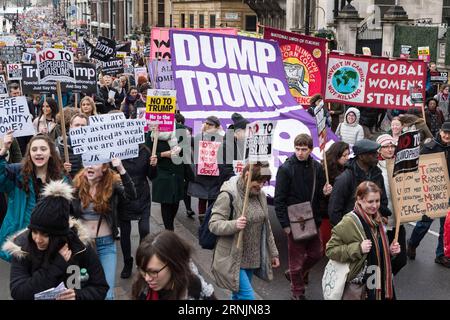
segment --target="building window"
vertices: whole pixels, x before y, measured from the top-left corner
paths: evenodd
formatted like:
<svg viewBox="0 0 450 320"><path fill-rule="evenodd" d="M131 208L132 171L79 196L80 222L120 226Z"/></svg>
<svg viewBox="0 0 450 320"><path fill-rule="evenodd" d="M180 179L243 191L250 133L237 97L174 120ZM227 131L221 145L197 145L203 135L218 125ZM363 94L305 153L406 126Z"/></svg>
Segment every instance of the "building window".
<svg viewBox="0 0 450 320"><path fill-rule="evenodd" d="M181 14L180 25L181 28L184 28L185 26L185 14L183 14L185 13Z"/></svg>
<svg viewBox="0 0 450 320"><path fill-rule="evenodd" d="M148 26L149 26L149 2L148 0L144 0L144 19L143 26L144 28Z"/></svg>
<svg viewBox="0 0 450 320"><path fill-rule="evenodd" d="M204 16L205 15L201 14L199 16L199 28L204 28Z"/></svg>
<svg viewBox="0 0 450 320"><path fill-rule="evenodd" d="M385 13L393 6L395 5L395 0L375 0L374 3L374 5L378 6L380 10L380 18L383 18ZM375 19L377 18L376 16Z"/></svg>
<svg viewBox="0 0 450 320"><path fill-rule="evenodd" d="M189 28L194 28L194 14L190 14L189 17Z"/></svg>
<svg viewBox="0 0 450 320"><path fill-rule="evenodd" d="M210 15L209 24L210 28L215 28L216 26L216 15Z"/></svg>
<svg viewBox="0 0 450 320"><path fill-rule="evenodd" d="M257 17L252 15L246 15L245 18L245 30L248 31L254 32L256 31Z"/></svg>
<svg viewBox="0 0 450 320"><path fill-rule="evenodd" d="M443 1L442 16L442 22L447 24L450 25L450 0L445 0Z"/></svg>
<svg viewBox="0 0 450 320"><path fill-rule="evenodd" d="M165 4L165 0L158 0L158 22L157 26L160 27L164 27L165 25Z"/></svg>
<svg viewBox="0 0 450 320"><path fill-rule="evenodd" d="M170 14L170 27L172 27L173 22L172 18L173 20L172 14Z"/></svg>

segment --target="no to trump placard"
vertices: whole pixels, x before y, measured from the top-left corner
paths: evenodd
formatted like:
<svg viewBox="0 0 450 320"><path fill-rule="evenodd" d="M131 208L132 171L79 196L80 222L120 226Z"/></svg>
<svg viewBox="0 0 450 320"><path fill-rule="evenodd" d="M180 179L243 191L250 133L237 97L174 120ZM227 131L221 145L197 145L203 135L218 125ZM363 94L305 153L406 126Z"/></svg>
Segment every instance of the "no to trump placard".
<svg viewBox="0 0 450 320"><path fill-rule="evenodd" d="M394 162L388 160L388 174L390 178L389 184L390 184L392 202L396 213L402 223L408 222L419 221L425 215L431 218L444 217L448 213L449 186L449 178L446 158L444 153L420 155L418 171L400 174L392 178Z"/></svg>
<svg viewBox="0 0 450 320"><path fill-rule="evenodd" d="M8 64L7 66L8 80L22 80L22 65L20 64Z"/></svg>
<svg viewBox="0 0 450 320"><path fill-rule="evenodd" d="M36 55L38 74L39 83L47 83L52 81L56 81L75 82L75 69L74 62L73 53L69 51L57 49L46 49L42 51L37 53Z"/></svg>
<svg viewBox="0 0 450 320"><path fill-rule="evenodd" d="M343 55L336 53L329 54L325 99L328 102L336 102L350 105L367 107L406 110L414 106L410 96L410 87L420 87L425 97L426 69L426 64L422 61L417 60L411 61L401 59L395 60L387 58L378 58L363 56Z"/></svg>
<svg viewBox="0 0 450 320"><path fill-rule="evenodd" d="M13 136L17 137L35 135L35 130L32 121L32 115L30 114L26 97L22 96L18 97L0 99L0 137L2 137L10 130L14 130Z"/></svg>
<svg viewBox="0 0 450 320"><path fill-rule="evenodd" d="M237 36L202 33L196 33L185 31L171 30L170 34L173 71L178 103L180 110L189 110L200 106L209 109L238 112L238 108L247 107L252 108L257 107L266 108L297 105L288 88L280 51L278 44L272 41Z"/></svg>
<svg viewBox="0 0 450 320"><path fill-rule="evenodd" d="M146 113L147 125L151 127L154 126L158 126L158 130L161 132L170 132L174 130L174 118L176 107L176 90L148 89L147 94L146 109ZM146 127L146 132L148 129Z"/></svg>

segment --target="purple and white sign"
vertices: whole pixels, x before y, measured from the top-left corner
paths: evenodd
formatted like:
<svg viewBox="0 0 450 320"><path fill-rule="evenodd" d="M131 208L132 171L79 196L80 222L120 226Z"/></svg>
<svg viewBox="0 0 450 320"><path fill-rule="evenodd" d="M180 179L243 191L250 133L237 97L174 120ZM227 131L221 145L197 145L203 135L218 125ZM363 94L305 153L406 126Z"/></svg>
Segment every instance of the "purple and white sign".
<svg viewBox="0 0 450 320"><path fill-rule="evenodd" d="M175 88L174 82L173 80L172 65L171 61L165 59L161 60L153 60L148 64L148 68L150 76L151 81L155 83L155 89L165 89L174 90Z"/></svg>
<svg viewBox="0 0 450 320"><path fill-rule="evenodd" d="M179 109L186 119L186 124L194 129L194 134L198 133L205 118L214 115L220 119L223 129L232 124L231 115L236 111L250 122L261 120L267 121L277 120L277 125L273 134L273 155L271 163L272 179L275 180L277 168L294 152L294 138L301 133L308 133L313 139L315 147L313 153L317 158L321 158L315 119L302 108L291 95L286 79L280 48L276 42L260 39L238 36L202 33L179 30L171 30L170 35L173 77L177 91L177 103ZM328 135L331 144L339 139L329 130ZM274 196L274 184L265 188L267 194Z"/></svg>

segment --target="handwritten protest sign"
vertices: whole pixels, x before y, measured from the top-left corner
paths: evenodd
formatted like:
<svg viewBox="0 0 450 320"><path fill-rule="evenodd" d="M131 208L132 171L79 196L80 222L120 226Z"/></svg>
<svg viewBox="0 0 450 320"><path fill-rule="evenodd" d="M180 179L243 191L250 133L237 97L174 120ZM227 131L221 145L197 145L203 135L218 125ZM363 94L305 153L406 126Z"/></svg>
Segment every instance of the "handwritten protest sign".
<svg viewBox="0 0 450 320"><path fill-rule="evenodd" d="M22 65L20 64L8 64L7 66L8 80L22 80Z"/></svg>
<svg viewBox="0 0 450 320"><path fill-rule="evenodd" d="M355 106L379 108L407 110L415 106L411 98L409 89L412 86L418 87L424 96L425 90L427 68L425 63L419 60L409 61L402 59L395 60L387 58L363 56L357 56L332 52L329 56L326 78L326 86L325 101L349 104Z"/></svg>
<svg viewBox="0 0 450 320"><path fill-rule="evenodd" d="M32 116L30 113L27 102L26 97L22 96L17 97L3 99L0 99L0 137L4 136L8 130L14 130L13 136L17 137L35 135L35 130L32 121Z"/></svg>
<svg viewBox="0 0 450 320"><path fill-rule="evenodd" d="M0 98L5 98L9 96L8 91L7 84L4 75L0 75Z"/></svg>
<svg viewBox="0 0 450 320"><path fill-rule="evenodd" d="M57 49L46 49L36 54L37 62L38 74L38 78L40 83L47 83L51 81L58 81L75 82L75 70L73 53L69 51Z"/></svg>
<svg viewBox="0 0 450 320"><path fill-rule="evenodd" d="M116 43L115 41L102 36L99 36L95 48L92 52L89 58L93 58L102 61L106 62L110 60L110 58L115 56L116 47Z"/></svg>
<svg viewBox="0 0 450 320"><path fill-rule="evenodd" d="M273 142L272 140L275 127L275 122L271 121L256 121L247 125L246 129L245 159L253 162L260 161L269 161L272 154L272 148Z"/></svg>
<svg viewBox="0 0 450 320"><path fill-rule="evenodd" d="M148 89L147 93L146 110L146 114L147 124L150 126L157 125L160 132L169 132L174 130L174 126L176 105L176 91L174 90Z"/></svg>
<svg viewBox="0 0 450 320"><path fill-rule="evenodd" d="M234 174L238 176L242 173L245 166L245 161L239 160L233 160L233 168Z"/></svg>
<svg viewBox="0 0 450 320"><path fill-rule="evenodd" d="M138 145L145 142L144 133L145 120L126 119L123 113L90 116L89 120L90 125L82 127L70 129L69 133L74 152L74 154L82 154L83 166L110 162L112 158L126 159L138 157L139 153L139 147Z"/></svg>
<svg viewBox="0 0 450 320"><path fill-rule="evenodd" d="M199 141L199 145L197 173L198 175L213 176L219 176L218 157L217 157L220 147L222 143L221 142L205 141Z"/></svg>
<svg viewBox="0 0 450 320"><path fill-rule="evenodd" d="M402 223L409 222L418 221L422 219L423 215L433 218L446 216L448 209L449 190L450 186L446 157L444 153L420 155L419 160L418 172L402 173L393 178L393 173L394 161L388 161L387 166L390 179L391 197L395 212L399 216ZM399 206L403 203L402 207Z"/></svg>

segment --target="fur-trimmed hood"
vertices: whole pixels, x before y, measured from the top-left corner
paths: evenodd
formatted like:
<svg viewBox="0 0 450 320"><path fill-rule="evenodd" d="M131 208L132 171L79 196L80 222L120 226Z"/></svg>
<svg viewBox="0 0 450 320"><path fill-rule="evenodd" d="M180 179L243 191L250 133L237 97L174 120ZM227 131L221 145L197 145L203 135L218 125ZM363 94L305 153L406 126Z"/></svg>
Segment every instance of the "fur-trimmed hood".
<svg viewBox="0 0 450 320"><path fill-rule="evenodd" d="M30 231L27 227L17 232L8 238L2 246L2 250L7 252L16 258L21 259L26 257L30 253L23 249L26 244L28 240L28 235ZM78 238L84 247L91 245L92 241L86 228L82 225L80 221L74 218L70 218L69 223L70 228L75 234ZM81 251L79 251L78 249L77 251L72 254L74 255ZM80 250L84 250L86 248L80 248Z"/></svg>

